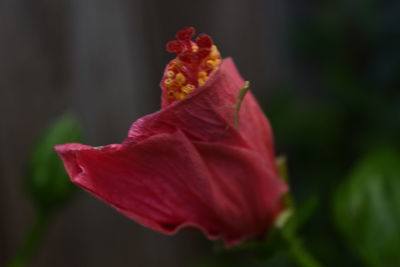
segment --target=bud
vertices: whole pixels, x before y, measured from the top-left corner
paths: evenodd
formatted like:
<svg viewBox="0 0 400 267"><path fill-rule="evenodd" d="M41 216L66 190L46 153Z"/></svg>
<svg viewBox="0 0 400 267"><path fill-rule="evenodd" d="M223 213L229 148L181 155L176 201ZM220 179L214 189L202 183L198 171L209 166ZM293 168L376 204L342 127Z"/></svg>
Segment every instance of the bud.
<svg viewBox="0 0 400 267"><path fill-rule="evenodd" d="M38 210L46 213L54 210L69 200L75 189L75 188L69 180L62 163L53 148L57 144L67 142L82 142L82 132L76 119L72 116L68 114L60 117L51 125L47 128L39 139L32 153L28 166L28 170L26 182L26 186L27 192L33 200Z"/></svg>

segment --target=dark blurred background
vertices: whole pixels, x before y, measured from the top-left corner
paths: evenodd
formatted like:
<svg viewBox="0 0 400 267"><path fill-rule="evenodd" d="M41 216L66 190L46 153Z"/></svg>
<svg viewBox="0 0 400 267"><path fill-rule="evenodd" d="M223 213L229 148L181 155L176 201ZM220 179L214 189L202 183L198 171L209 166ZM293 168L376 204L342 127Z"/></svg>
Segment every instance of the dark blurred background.
<svg viewBox="0 0 400 267"><path fill-rule="evenodd" d="M185 26L195 26L199 32L210 33L224 57L233 57L243 77L251 82L253 92L265 110L274 128L277 152L288 155L292 189L299 204L314 196L318 201L316 211L302 230L304 242L321 262L328 266L363 266L358 257L351 253L332 222L331 197L337 185L343 181L352 165L372 147L387 145L398 148L400 132L400 2L395 0L340 0L336 1L252 0L182 1L178 0L123 0L105 1L76 0L64 1L38 0L0 0L0 266L9 260L22 240L33 215L33 207L22 191L22 181L27 160L38 136L46 125L67 110L73 111L81 120L88 145L98 145L122 142L133 120L159 109L159 83L164 66L172 56L165 51L165 43L174 37L175 32ZM212 245L198 232L185 231L171 237L155 233L136 224L89 195L80 192L69 205L59 212L50 226L32 266L97 266L192 266L212 256Z"/></svg>

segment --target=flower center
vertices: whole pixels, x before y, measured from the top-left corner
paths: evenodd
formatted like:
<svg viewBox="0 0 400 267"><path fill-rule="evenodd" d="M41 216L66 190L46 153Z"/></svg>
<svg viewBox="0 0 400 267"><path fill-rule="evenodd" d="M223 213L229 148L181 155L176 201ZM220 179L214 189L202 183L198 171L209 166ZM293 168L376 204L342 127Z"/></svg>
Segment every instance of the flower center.
<svg viewBox="0 0 400 267"><path fill-rule="evenodd" d="M181 30L176 34L177 40L172 40L167 43L167 52L176 53L176 58L170 61L167 67L162 80L161 85L165 95L169 101L182 100L194 90L204 85L208 79L211 73L217 69L221 62L221 57L217 48L213 43L211 37L205 34L198 35L194 43L191 39L195 32L194 27L189 27Z"/></svg>

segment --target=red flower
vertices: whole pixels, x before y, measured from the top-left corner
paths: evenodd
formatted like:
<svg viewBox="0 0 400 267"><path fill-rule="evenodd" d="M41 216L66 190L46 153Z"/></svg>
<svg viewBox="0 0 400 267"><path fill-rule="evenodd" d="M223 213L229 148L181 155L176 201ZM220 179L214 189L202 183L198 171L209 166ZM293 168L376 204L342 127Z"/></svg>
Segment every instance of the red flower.
<svg viewBox="0 0 400 267"><path fill-rule="evenodd" d="M172 234L184 227L191 226L201 229L210 239L222 238L227 246L235 245L248 238L261 236L267 231L282 208L281 196L287 191L287 187L278 177L274 154L272 132L268 121L251 93L246 94L240 109L239 126L235 127L235 111L233 107L244 84L231 58L221 61L219 53L208 35L199 35L196 43L189 40L194 33L193 27L178 31L177 40L169 42L167 49L178 54L177 58L171 61L166 68L161 86L163 90L161 110L141 118L133 123L126 139L122 144L114 144L101 147L93 147L80 144L67 144L56 146L56 150L63 159L65 167L73 182L88 191L138 223L163 233Z"/></svg>

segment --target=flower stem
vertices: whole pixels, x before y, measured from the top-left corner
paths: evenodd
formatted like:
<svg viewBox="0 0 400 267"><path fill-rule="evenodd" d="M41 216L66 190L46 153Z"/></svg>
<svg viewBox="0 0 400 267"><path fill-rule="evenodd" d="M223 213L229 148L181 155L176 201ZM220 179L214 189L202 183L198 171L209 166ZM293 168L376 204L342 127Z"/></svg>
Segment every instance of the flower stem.
<svg viewBox="0 0 400 267"><path fill-rule="evenodd" d="M8 265L8 267L22 267L27 265L30 259L34 253L36 249L46 227L48 222L48 217L49 219L48 213L39 212L36 218L31 225L30 230L26 236L24 242Z"/></svg>
<svg viewBox="0 0 400 267"><path fill-rule="evenodd" d="M288 245L290 253L299 266L304 267L322 267L322 266L307 250L303 245L301 240L295 236L289 233L283 233L283 237Z"/></svg>

